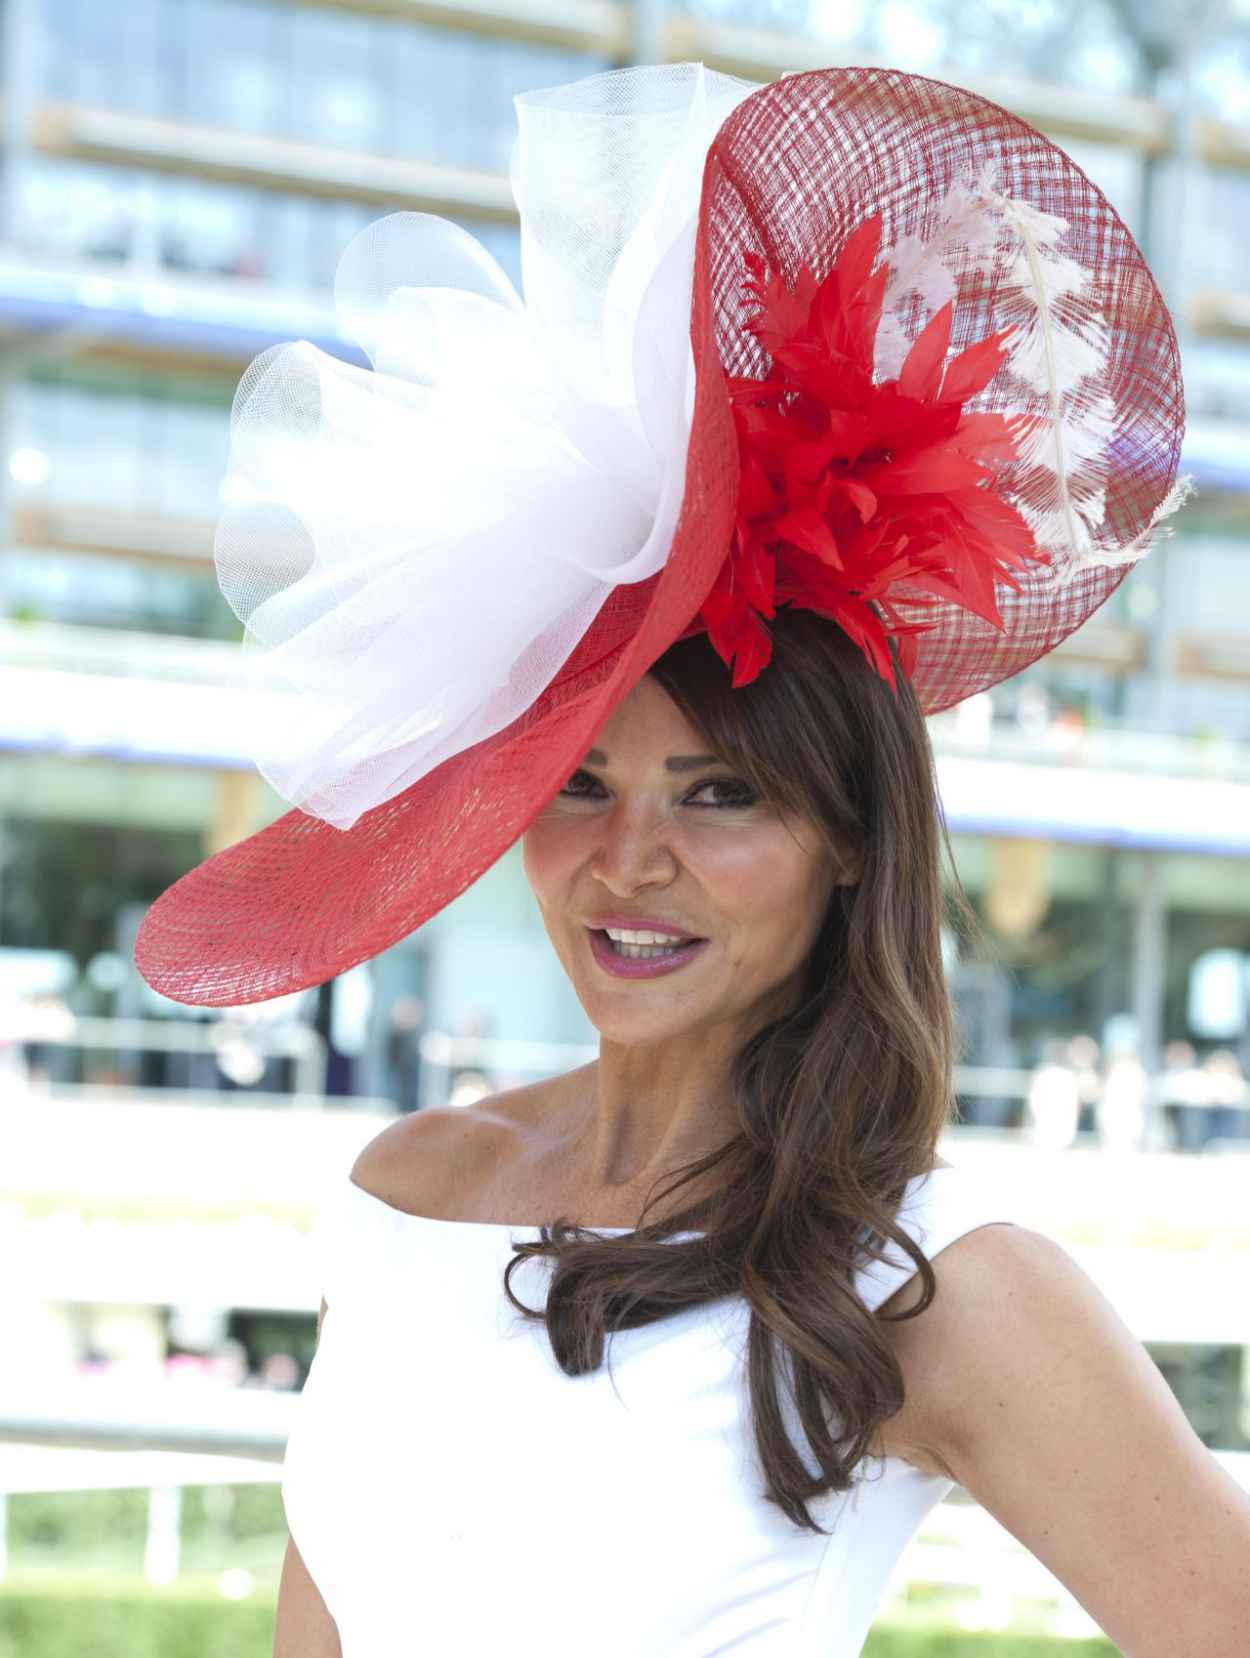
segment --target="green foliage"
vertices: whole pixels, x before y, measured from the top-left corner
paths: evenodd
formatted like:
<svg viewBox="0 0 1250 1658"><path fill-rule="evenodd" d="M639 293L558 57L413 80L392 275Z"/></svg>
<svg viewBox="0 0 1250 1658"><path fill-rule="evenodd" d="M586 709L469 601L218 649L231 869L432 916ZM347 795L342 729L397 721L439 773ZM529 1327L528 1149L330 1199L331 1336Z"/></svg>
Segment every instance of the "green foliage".
<svg viewBox="0 0 1250 1658"><path fill-rule="evenodd" d="M276 1600L276 1580L243 1601L226 1600L209 1580L185 1578L164 1590L154 1590L129 1579L123 1582L106 1574L14 1574L0 1597L0 1658L121 1658L271 1658ZM871 1632L863 1658L1115 1658L1116 1649L1106 1640L1062 1640L1036 1636L907 1629L882 1625Z"/></svg>
<svg viewBox="0 0 1250 1658"><path fill-rule="evenodd" d="M1068 1639L1038 1635L1011 1635L993 1631L977 1633L943 1629L922 1631L879 1626L872 1631L863 1650L863 1658L1116 1658L1117 1650L1107 1639Z"/></svg>
<svg viewBox="0 0 1250 1658"><path fill-rule="evenodd" d="M64 1493L21 1493L10 1496L8 1506L8 1543L12 1567L19 1572L24 1566L76 1567L86 1565L112 1571L141 1570L147 1529L148 1499L145 1490L101 1490ZM258 1548L280 1554L285 1545L286 1520L278 1485L240 1484L184 1488L179 1530L188 1565L223 1568L246 1555L249 1567Z"/></svg>
<svg viewBox="0 0 1250 1658"><path fill-rule="evenodd" d="M21 1578L10 1579L0 1600L0 1658L103 1658L271 1658L276 1597L271 1593L242 1601L227 1601L200 1583L193 1594L176 1585L165 1591L120 1587L107 1580L74 1579L71 1587L59 1572L43 1583Z"/></svg>

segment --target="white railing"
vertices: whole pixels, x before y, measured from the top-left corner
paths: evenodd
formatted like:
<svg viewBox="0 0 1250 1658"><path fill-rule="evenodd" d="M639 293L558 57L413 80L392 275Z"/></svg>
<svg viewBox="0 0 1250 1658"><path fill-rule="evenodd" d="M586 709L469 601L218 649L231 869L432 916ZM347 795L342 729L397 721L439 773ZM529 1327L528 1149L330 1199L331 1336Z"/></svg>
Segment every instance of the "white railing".
<svg viewBox="0 0 1250 1658"><path fill-rule="evenodd" d="M10 1044L23 1042L87 1053L112 1055L118 1069L131 1067L143 1053L210 1055L223 1062L223 1074L229 1075L229 1051L242 1043L256 1059L287 1058L292 1061L292 1091L304 1100L324 1101L328 1059L327 1042L309 1025L293 1022L267 1024L260 1021L235 1022L225 1017L208 1021L84 1016L59 1008L51 1018L40 1009L31 1011L29 1023L22 1023L22 1014L9 1011L0 1036ZM108 1085L153 1098L172 1097L184 1102L189 1092L203 1093L209 1090L143 1088L126 1079ZM58 1091L100 1087L98 1082L56 1084ZM10 1073L10 1081L20 1084L24 1080Z"/></svg>
<svg viewBox="0 0 1250 1658"><path fill-rule="evenodd" d="M422 1062L422 1104L464 1103L495 1091L495 1077L537 1079L586 1064L598 1057L597 1045L545 1043L451 1035L440 1031L428 1031L419 1039ZM1160 1073L1144 1078L1139 1124L1111 1128L1110 1138L1125 1141L1133 1150L1172 1150L1173 1130L1166 1114L1173 1108L1183 1113L1227 1109L1250 1119L1250 1083L1221 1077L1218 1095L1214 1086L1206 1097L1191 1085L1181 1090L1172 1075ZM960 1099L1005 1102L1014 1121L998 1126L971 1124L960 1126L957 1131L1013 1139L1032 1136L1039 1127L1030 1120L1029 1103L1037 1075L1035 1067L956 1066L953 1073L954 1092ZM1091 1106L1096 1119L1100 1119L1105 1091L1096 1083L1080 1103ZM1105 1125L1100 1121L1093 1137L1101 1137ZM1040 1125L1041 1138L1047 1138L1046 1125ZM1090 1138L1089 1130L1080 1130L1081 1137Z"/></svg>
<svg viewBox="0 0 1250 1658"><path fill-rule="evenodd" d="M253 1427L241 1448L239 1426L183 1410L181 1424L172 1425L168 1411L161 1425L86 1410L52 1413L45 1408L0 1412L0 1583L8 1577L8 1498L32 1492L69 1494L102 1489L144 1489L148 1495L144 1576L154 1586L171 1583L181 1570L183 1490L188 1487L280 1483L288 1429ZM1052 1607L1069 1634L1081 1633L1079 1607L1059 1580L957 1484L905 1550L892 1580L899 1589L912 1582L973 1591L980 1597L962 1620L969 1626L1006 1628L1022 1608ZM261 1396L266 1409L236 1412L236 1399L220 1400L222 1416L278 1417L293 1414L299 1394L276 1392ZM1215 1450L1210 1453L1243 1490L1250 1492L1250 1453Z"/></svg>
<svg viewBox="0 0 1250 1658"><path fill-rule="evenodd" d="M7 1041L9 1061L0 1078L11 1095L35 1091L75 1100L125 1098L132 1103L267 1104L319 1109L335 1103L325 1092L328 1057L327 1043L311 1026L294 1020L270 1023L224 1017L210 1021L85 1017L57 1008L54 1018L32 1010L30 1026L15 1025L11 1010L7 1028L0 1030L0 1047ZM422 1064L419 1105L464 1104L508 1086L554 1076L597 1059L598 1044L532 1041L459 1035L432 1028L417 1039ZM1207 1081L1199 1069L1178 1076L1168 1072L1141 1078L1139 1103L1124 1112L1119 1094L1112 1109L1124 1120L1108 1129L1103 1108L1109 1096L1105 1078L1094 1076L1083 1080L1080 1106L1091 1108L1097 1125L1091 1137L1113 1139L1128 1149L1160 1151L1173 1149L1175 1121L1197 1112L1230 1111L1238 1123L1250 1117L1250 1081L1226 1075ZM291 1090L264 1090L236 1082L228 1092L202 1087L143 1086L128 1078L142 1052L215 1056L231 1077L231 1052L242 1048L252 1064L274 1056L292 1060ZM1035 1123L1030 1106L1039 1070L1029 1067L963 1065L953 1069L954 1092L962 1102L994 1101L1001 1122L992 1125L973 1118L955 1127L991 1137L1049 1139L1048 1125ZM114 1078L31 1082L16 1062L20 1043L114 1056ZM389 1096L348 1095L352 1109L396 1110ZM1079 1138L1090 1139L1092 1131L1081 1128ZM1075 1122L1067 1140L1078 1138Z"/></svg>

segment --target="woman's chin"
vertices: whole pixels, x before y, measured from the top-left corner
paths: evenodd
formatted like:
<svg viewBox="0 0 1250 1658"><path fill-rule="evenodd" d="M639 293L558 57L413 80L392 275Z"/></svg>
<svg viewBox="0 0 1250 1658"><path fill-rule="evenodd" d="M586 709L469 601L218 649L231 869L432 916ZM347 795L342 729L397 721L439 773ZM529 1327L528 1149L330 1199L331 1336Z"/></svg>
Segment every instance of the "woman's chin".
<svg viewBox="0 0 1250 1658"><path fill-rule="evenodd" d="M643 1006L641 997L633 1008L605 1005L613 999L600 994L581 998L584 1011L603 1041L625 1046L647 1045L674 1040L688 1034L704 1022L691 1011L679 1013L671 1005L665 1006L654 995L652 1007Z"/></svg>

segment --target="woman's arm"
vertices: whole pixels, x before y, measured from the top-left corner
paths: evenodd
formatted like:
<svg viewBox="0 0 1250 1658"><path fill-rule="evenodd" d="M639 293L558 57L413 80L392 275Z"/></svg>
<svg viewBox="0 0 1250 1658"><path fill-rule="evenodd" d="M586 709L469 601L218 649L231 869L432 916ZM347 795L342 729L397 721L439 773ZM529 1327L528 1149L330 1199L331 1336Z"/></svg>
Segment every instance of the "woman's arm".
<svg viewBox="0 0 1250 1658"><path fill-rule="evenodd" d="M274 1637L273 1658L342 1658L342 1651L337 1628L293 1540L289 1537L280 1579ZM327 1304L323 1297L318 1317L317 1334L318 1342Z"/></svg>
<svg viewBox="0 0 1250 1658"><path fill-rule="evenodd" d="M926 1402L926 1432L952 1476L1065 1585L1127 1658L1245 1658L1250 1649L1250 1497L1199 1440L1153 1360L1086 1273L1057 1242L1028 1228L992 1225L969 1233L934 1258L938 1297L916 1323L913 1383Z"/></svg>

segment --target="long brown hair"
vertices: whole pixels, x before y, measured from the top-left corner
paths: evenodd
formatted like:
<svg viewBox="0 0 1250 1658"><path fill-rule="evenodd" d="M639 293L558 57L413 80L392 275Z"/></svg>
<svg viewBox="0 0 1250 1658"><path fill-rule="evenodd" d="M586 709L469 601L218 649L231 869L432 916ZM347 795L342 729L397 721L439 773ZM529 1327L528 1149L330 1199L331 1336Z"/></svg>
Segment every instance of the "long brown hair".
<svg viewBox="0 0 1250 1658"><path fill-rule="evenodd" d="M960 936L979 936L979 926L956 875L938 797L931 745L915 695L896 667L897 696L836 624L811 612L782 609L772 623L773 659L751 683L733 690L728 670L702 634L672 646L650 671L717 753L774 807L815 823L837 860L860 859L857 882L835 887L795 1005L747 1038L732 1059L730 1084L738 1131L717 1151L664 1177L667 1192L717 1171L713 1195L623 1236L600 1237L563 1217L540 1229L540 1239L519 1244L503 1278L509 1301L529 1318L544 1318L556 1362L571 1376L600 1368L607 1332L648 1324L687 1307L733 1293L749 1304L748 1368L753 1430L769 1497L797 1525L819 1532L806 1501L848 1487L879 1426L905 1402L902 1374L881 1319L916 1316L931 1303L937 1287L927 1256L894 1221L908 1181L933 1167L940 1133L954 1114L955 1023L943 966L941 844L952 862L951 924ZM921 1300L903 1315L869 1312L853 1288L854 1273L867 1256L879 1259L887 1237L914 1259L924 1285ZM528 1308L513 1293L509 1278L520 1260L535 1254L553 1257L545 1309ZM782 1411L787 1382L820 1471L814 1474L789 1438ZM703 1228L703 1237L667 1242L670 1234Z"/></svg>

